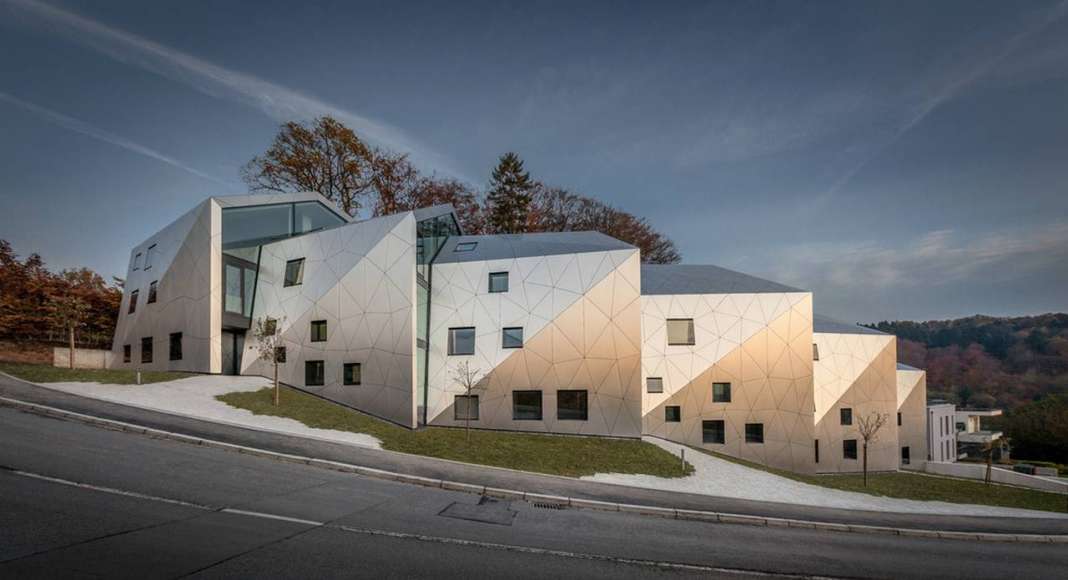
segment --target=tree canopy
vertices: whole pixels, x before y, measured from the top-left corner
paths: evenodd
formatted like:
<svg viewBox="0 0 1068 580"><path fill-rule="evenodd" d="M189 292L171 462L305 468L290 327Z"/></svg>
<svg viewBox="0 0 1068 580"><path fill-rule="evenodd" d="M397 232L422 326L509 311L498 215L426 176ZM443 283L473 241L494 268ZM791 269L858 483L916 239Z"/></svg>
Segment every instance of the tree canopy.
<svg viewBox="0 0 1068 580"><path fill-rule="evenodd" d="M522 233L528 230L528 216L530 209L533 185L529 172L525 171L523 162L515 152L508 152L501 156L497 164L492 171L489 190L486 197L487 226L492 229L492 233Z"/></svg>

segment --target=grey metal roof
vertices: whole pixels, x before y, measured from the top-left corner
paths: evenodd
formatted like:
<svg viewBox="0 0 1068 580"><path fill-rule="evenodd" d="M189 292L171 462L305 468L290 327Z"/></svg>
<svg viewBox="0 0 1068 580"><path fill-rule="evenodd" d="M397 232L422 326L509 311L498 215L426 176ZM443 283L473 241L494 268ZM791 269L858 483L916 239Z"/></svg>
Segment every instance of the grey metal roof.
<svg viewBox="0 0 1068 580"><path fill-rule="evenodd" d="M919 371L923 370L903 363L897 362L897 370L914 371Z"/></svg>
<svg viewBox="0 0 1068 580"><path fill-rule="evenodd" d="M888 335L880 331L855 324L846 323L820 314L814 314L813 319L813 331L819 333L848 334L857 334Z"/></svg>
<svg viewBox="0 0 1068 580"><path fill-rule="evenodd" d="M712 265L646 265L641 266L641 294L646 295L689 294L765 293L798 292L804 291L792 287Z"/></svg>
<svg viewBox="0 0 1068 580"><path fill-rule="evenodd" d="M453 263L590 252L637 249L632 246L609 236L593 231L565 232L492 235L470 235L450 237L433 263ZM476 246L470 251L455 252L457 244L474 242Z"/></svg>

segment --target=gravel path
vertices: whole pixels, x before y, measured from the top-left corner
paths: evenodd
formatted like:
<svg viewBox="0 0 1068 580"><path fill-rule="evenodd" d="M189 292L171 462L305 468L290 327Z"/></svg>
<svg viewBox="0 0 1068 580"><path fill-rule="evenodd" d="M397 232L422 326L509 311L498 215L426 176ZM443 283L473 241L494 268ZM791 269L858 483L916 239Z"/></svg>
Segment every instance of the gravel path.
<svg viewBox="0 0 1068 580"><path fill-rule="evenodd" d="M1018 517L1068 518L1068 514L1022 509L891 498L831 489L799 482L691 450L686 453L687 460L695 467L695 473L688 477L671 479L645 475L611 474L598 474L581 478L586 480L662 490L753 500L848 509L886 512ZM644 438L678 456L683 446L656 438Z"/></svg>
<svg viewBox="0 0 1068 580"><path fill-rule="evenodd" d="M79 382L57 383L46 383L41 386L74 394L147 409L250 428L363 446L377 449L381 448L380 441L371 435L334 430L310 428L296 420L262 415L255 415L249 411L236 408L215 399L216 396L232 392L255 391L271 385L270 381L261 377L240 376L202 375L166 382L137 385L119 385Z"/></svg>

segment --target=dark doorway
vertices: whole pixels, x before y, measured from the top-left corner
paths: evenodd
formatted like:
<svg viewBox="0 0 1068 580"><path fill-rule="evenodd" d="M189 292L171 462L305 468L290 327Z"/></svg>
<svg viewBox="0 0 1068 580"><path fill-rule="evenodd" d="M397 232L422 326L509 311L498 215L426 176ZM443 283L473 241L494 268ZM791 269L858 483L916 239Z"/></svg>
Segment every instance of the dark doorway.
<svg viewBox="0 0 1068 580"><path fill-rule="evenodd" d="M244 331L224 330L222 333L222 374L227 375L236 375L240 374L241 356L243 351L245 335Z"/></svg>

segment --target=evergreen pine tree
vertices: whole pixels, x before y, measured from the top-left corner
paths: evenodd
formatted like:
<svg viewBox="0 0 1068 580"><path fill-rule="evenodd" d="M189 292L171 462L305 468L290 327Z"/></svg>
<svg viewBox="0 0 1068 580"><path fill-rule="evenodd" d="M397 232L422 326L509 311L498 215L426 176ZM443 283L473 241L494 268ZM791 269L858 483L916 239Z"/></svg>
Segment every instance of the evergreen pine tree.
<svg viewBox="0 0 1068 580"><path fill-rule="evenodd" d="M531 203L533 186L529 173L524 171L523 162L516 153L508 152L502 156L492 173L487 201L489 208L488 224L494 233L521 233L526 230L528 211Z"/></svg>

